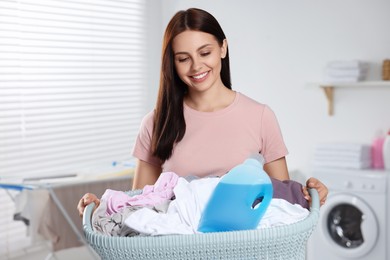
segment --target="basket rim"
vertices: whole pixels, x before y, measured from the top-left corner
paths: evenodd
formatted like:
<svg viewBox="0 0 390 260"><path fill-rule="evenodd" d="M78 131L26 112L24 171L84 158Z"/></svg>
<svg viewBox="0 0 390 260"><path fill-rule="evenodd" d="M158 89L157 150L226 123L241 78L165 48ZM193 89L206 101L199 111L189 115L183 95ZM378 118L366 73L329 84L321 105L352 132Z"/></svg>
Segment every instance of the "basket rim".
<svg viewBox="0 0 390 260"><path fill-rule="evenodd" d="M205 243L205 241L232 240L241 241L247 239L253 239L260 240L265 239L269 240L276 239L290 239L295 235L302 233L311 233L318 221L319 217L319 209L320 207L318 191L314 189L309 189L309 192L312 198L312 202L309 215L304 219L290 224L271 227L261 228L253 230L227 231L221 232L215 232L195 234L181 234L154 236L114 237L95 232L92 227L92 215L95 204L91 203L85 208L83 218L83 229L87 242L91 244L110 245L111 248L116 246L123 248L124 245L131 247L142 244L144 246L149 245L151 248L165 243L169 240L169 243L173 243L177 246L184 245L188 243ZM139 191L131 191L135 193Z"/></svg>

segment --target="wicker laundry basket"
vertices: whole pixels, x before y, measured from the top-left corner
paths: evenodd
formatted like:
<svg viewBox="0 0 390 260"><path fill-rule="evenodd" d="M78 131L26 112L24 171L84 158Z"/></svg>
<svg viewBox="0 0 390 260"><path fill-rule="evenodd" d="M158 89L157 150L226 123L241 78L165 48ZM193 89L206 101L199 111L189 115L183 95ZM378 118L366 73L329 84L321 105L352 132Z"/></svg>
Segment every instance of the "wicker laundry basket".
<svg viewBox="0 0 390 260"><path fill-rule="evenodd" d="M317 223L319 216L319 197L316 190L310 189L309 191L312 197L312 203L309 214L304 220L291 224L254 230L223 232L186 235L174 235L143 237L115 237L107 236L94 232L92 228L91 218L94 205L92 204L86 207L83 219L83 226L85 237L89 245L104 259L183 259L277 259L281 260L296 259L305 259L307 241Z"/></svg>

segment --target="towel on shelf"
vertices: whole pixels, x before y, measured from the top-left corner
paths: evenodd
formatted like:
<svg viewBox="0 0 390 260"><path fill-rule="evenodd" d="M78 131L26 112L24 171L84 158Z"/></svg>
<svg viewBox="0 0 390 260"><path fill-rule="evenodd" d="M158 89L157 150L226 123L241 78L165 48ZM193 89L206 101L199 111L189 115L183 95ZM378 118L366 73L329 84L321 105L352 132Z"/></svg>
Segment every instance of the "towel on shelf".
<svg viewBox="0 0 390 260"><path fill-rule="evenodd" d="M333 151L346 152L344 151L355 153L363 153L368 151L368 155L370 150L370 145L355 143L320 143L316 145L316 151L328 151L335 152Z"/></svg>
<svg viewBox="0 0 390 260"><path fill-rule="evenodd" d="M339 77L348 78L348 77L353 78L362 78L366 73L366 69L361 68L347 69L342 69L326 68L326 72L329 77L333 77L335 78Z"/></svg>
<svg viewBox="0 0 390 260"><path fill-rule="evenodd" d="M366 63L358 60L334 60L336 61L331 61L327 63L327 67L329 68L338 69L354 69L359 68L366 65Z"/></svg>
<svg viewBox="0 0 390 260"><path fill-rule="evenodd" d="M317 145L312 158L312 165L315 167L347 168L354 169L365 169L370 168L371 164L371 157L370 146L365 144L347 143L323 143Z"/></svg>
<svg viewBox="0 0 390 260"><path fill-rule="evenodd" d="M365 79L367 75L368 71L368 63L356 60L350 61L334 61L328 62L325 68L324 78L325 82L335 82L333 83L342 82L357 82Z"/></svg>
<svg viewBox="0 0 390 260"><path fill-rule="evenodd" d="M313 166L317 168L334 168L353 169L365 169L370 168L371 164L371 161L341 161L343 160L337 161L325 161L327 160L321 161L316 160L314 161L313 162Z"/></svg>

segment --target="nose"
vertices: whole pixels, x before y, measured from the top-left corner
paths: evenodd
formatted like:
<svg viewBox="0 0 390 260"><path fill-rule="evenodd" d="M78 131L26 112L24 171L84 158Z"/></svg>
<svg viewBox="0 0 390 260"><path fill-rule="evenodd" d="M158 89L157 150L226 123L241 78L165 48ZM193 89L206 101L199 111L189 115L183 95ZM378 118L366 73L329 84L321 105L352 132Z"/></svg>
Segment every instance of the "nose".
<svg viewBox="0 0 390 260"><path fill-rule="evenodd" d="M196 72L200 71L202 67L202 63L200 59L198 58L193 58L192 62L192 66L191 69L195 72Z"/></svg>

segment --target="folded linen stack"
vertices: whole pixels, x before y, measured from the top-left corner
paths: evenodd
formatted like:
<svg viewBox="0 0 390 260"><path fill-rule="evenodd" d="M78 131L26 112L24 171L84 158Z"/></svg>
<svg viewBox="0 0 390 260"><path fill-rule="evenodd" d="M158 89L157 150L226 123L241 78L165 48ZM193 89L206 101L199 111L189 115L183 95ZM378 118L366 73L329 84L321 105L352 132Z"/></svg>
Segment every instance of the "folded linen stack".
<svg viewBox="0 0 390 260"><path fill-rule="evenodd" d="M370 145L350 143L325 143L317 145L317 146L314 152L312 163L314 167L340 168L349 169L366 169L371 167L371 154Z"/></svg>
<svg viewBox="0 0 390 260"><path fill-rule="evenodd" d="M365 79L368 71L368 63L356 60L352 60L350 61L332 61L327 64L325 70L325 82L333 83L348 82L356 82L361 81Z"/></svg>

